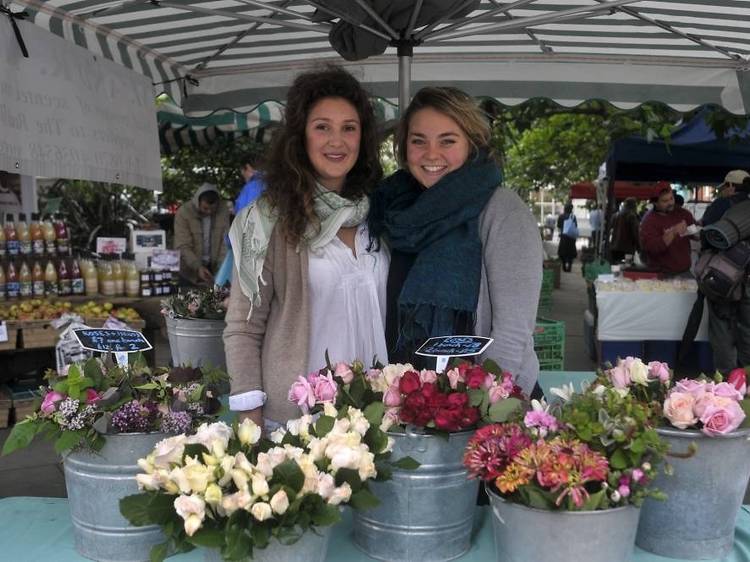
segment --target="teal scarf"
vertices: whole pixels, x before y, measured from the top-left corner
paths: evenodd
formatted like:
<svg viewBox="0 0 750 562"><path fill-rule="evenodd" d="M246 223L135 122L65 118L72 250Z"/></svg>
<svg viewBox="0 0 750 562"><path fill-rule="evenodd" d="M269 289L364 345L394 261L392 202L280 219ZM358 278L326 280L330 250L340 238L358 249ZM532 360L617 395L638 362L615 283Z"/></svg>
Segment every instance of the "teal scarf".
<svg viewBox="0 0 750 562"><path fill-rule="evenodd" d="M459 169L447 175L430 188L425 189L406 171L400 170L385 180L372 196L369 220L370 235L376 240L380 237L394 250L416 256L398 297L399 319L399 349L412 349L431 336L452 335L458 315L475 315L478 300L482 258L482 249L478 226L479 216L502 179L501 170L485 154L471 159Z"/></svg>

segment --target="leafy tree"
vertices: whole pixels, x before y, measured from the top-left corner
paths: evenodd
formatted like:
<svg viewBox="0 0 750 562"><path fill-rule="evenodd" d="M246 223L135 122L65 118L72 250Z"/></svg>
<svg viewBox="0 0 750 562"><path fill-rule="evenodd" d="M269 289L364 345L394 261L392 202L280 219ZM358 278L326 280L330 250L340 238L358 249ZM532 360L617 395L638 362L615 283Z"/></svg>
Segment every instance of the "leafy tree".
<svg viewBox="0 0 750 562"><path fill-rule="evenodd" d="M162 176L164 189L161 198L162 205L179 204L190 199L195 191L203 182L215 184L225 199L235 200L243 184L240 168L250 156L260 156L264 149L263 145L248 137L233 139L222 137L209 146L184 147L172 155L162 157Z"/></svg>

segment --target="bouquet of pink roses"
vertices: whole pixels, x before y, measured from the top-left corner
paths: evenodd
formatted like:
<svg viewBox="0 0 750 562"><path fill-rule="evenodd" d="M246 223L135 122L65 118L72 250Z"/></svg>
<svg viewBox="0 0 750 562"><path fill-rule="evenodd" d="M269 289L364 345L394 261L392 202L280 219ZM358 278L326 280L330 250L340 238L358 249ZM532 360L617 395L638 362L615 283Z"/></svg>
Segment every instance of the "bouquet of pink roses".
<svg viewBox="0 0 750 562"><path fill-rule="evenodd" d="M417 370L409 364L390 364L380 368L365 369L363 362L356 361L351 364L341 363L298 378L289 390L289 400L295 402L304 413L319 411L325 403L334 403L338 408L347 405L362 409L383 432L395 425L409 424L444 432L454 432L474 428L479 424L505 421L511 413L519 407L523 398L521 390L514 382L511 374L501 369L492 361L487 361L481 366L463 362L441 374L431 370Z"/></svg>
<svg viewBox="0 0 750 562"><path fill-rule="evenodd" d="M655 403L658 407L656 411L673 426L680 429L699 429L708 436L722 435L738 429L746 418L746 411L750 406L750 401L746 400L747 386L745 369L736 369L729 373L726 383L718 372L711 380L703 376L697 379L684 378L674 383L671 371L666 363L651 362L646 365L638 358L629 357L618 361L617 365L603 372L598 382L610 385L622 392L629 392L642 401Z"/></svg>

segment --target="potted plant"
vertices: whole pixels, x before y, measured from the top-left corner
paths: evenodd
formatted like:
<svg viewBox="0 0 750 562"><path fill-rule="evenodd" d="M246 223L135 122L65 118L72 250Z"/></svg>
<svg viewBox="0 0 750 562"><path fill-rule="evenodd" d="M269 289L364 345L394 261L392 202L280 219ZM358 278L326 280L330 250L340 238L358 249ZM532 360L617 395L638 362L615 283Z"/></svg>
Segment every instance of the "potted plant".
<svg viewBox="0 0 750 562"><path fill-rule="evenodd" d="M521 393L512 376L490 361L481 366L462 362L442 373L429 370L417 370L408 364L394 364L368 369L360 361L350 364L339 363L298 379L290 389L289 398L306 411L316 412L327 402L361 408L373 418L380 420L379 426L394 441L393 456L409 455L421 465L413 471L396 467L390 481L373 483L372 490L381 502L375 509L354 513L354 540L358 547L374 558L392 561L421 560L448 560L462 555L470 546L479 483L469 480L461 461L464 447L479 424L503 421L521 405Z"/></svg>
<svg viewBox="0 0 750 562"><path fill-rule="evenodd" d="M378 502L369 490L372 480L387 478L386 466L393 443L383 435L375 442L370 438L378 432L362 411L348 406L339 410L327 403L316 421L310 414L288 422L286 427L275 431L267 438L262 437L260 428L248 419L231 427L221 422L202 426L194 436L178 435L156 444L154 450L137 462L143 471L135 477L144 492L122 499L120 506L123 514L135 525L158 524L163 528L168 541L152 549L151 560L161 561L169 552L191 550L196 547L206 547L206 560L306 561L321 562L325 559L330 526L340 520L340 506L347 504L356 509L372 507Z"/></svg>
<svg viewBox="0 0 750 562"><path fill-rule="evenodd" d="M26 446L38 435L53 439L56 451L63 454L64 471L77 551L83 556L97 560L147 561L150 546L163 540L157 526L134 530L120 514L117 505L119 499L135 491L138 487L130 477L139 471L135 461L170 433L188 432L218 414L220 404L215 397L214 386L227 377L221 372L188 368L150 369L141 354L135 354L127 366L108 366L97 357L68 367L64 372L47 372L47 386L42 388L42 400L38 410L14 426L3 448L4 455Z"/></svg>
<svg viewBox="0 0 750 562"><path fill-rule="evenodd" d="M620 389L626 389L642 400L653 402L658 413L658 432L669 445L668 455L673 469L673 476L658 478L657 485L669 496L665 502L646 501L643 508L636 543L643 549L663 556L685 559L705 559L722 558L732 551L736 520L750 476L750 430L746 423L746 411L750 404L746 397L747 389L745 369L731 371L726 382L718 372L713 378L683 379L675 382L667 364L655 362L646 365L637 358L628 357L603 373L602 380Z"/></svg>
<svg viewBox="0 0 750 562"><path fill-rule="evenodd" d="M188 289L162 300L161 311L166 323L173 365L206 366L225 369L226 365L223 340L223 332L225 327L226 301L230 292L225 288L214 287Z"/></svg>
<svg viewBox="0 0 750 562"><path fill-rule="evenodd" d="M648 496L659 496L652 484L665 447L649 423L652 415L649 407L628 394L599 385L578 394L564 393L567 402L550 408L543 402L533 401L524 415L505 423L489 425L479 429L469 443L463 460L471 475L484 481L492 507L497 558L498 562L553 559L562 562L626 562L631 561L641 502Z"/></svg>

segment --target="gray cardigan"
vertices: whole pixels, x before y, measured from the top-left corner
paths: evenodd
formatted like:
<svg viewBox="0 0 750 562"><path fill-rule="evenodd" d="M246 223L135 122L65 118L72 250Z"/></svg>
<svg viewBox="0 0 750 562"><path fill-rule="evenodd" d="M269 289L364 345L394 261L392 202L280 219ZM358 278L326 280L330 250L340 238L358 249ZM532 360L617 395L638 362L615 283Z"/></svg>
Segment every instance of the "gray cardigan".
<svg viewBox="0 0 750 562"><path fill-rule="evenodd" d="M232 379L232 395L263 389L269 398L264 408L264 417L280 422L299 415L297 407L286 400L289 388L297 376L306 374L310 327L307 255L305 249L298 252L286 242L278 228L273 231L263 269L265 284L261 284L261 304L255 308L248 321L249 301L242 293L237 283L233 282L224 334L227 368ZM476 334L490 336L496 339L483 356L495 360L505 369L518 376L519 384L525 391L530 392L538 375L538 362L533 349L533 334L542 276L542 243L535 221L525 204L513 191L498 188L483 211L479 224L483 250L483 259Z"/></svg>

